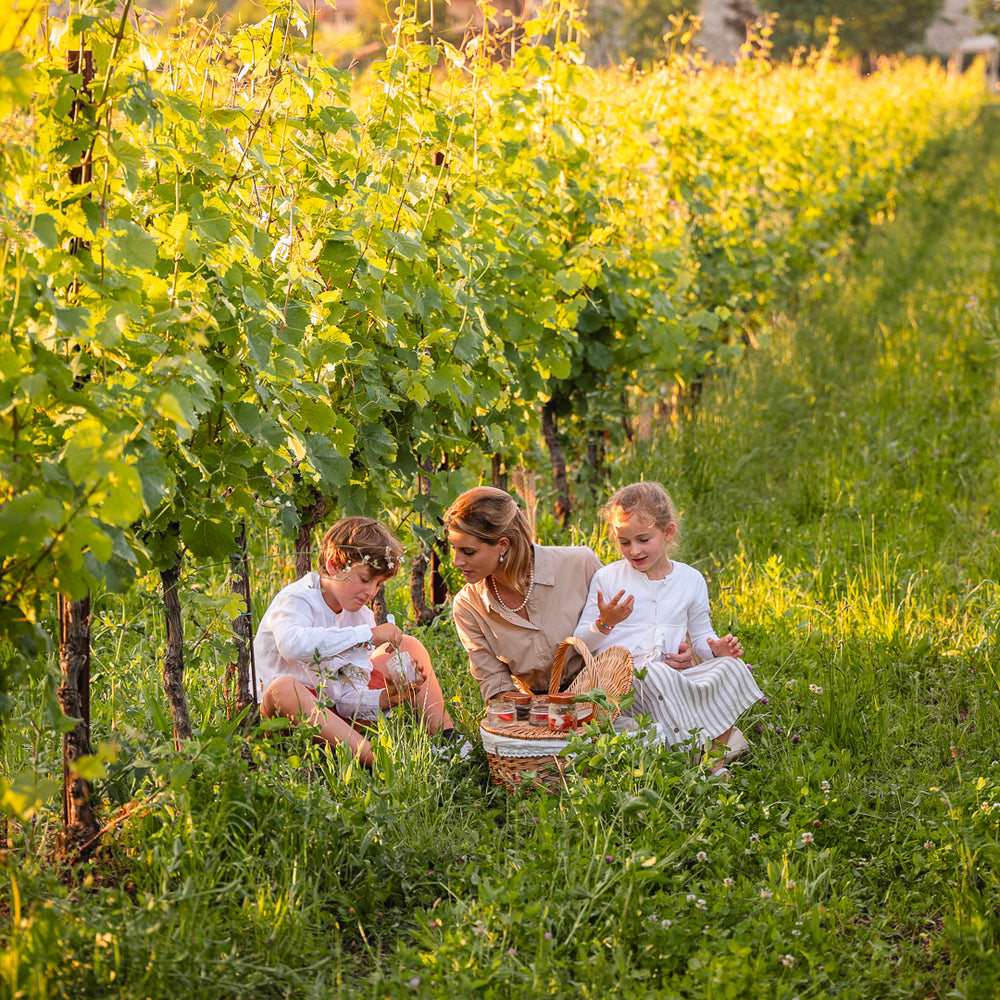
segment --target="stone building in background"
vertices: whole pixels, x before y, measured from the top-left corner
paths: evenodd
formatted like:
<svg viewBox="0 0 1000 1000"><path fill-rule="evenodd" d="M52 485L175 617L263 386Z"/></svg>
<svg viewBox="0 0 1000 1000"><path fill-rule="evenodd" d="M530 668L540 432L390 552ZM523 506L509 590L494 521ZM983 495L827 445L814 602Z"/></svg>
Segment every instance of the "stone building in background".
<svg viewBox="0 0 1000 1000"><path fill-rule="evenodd" d="M734 62L745 36L737 33L725 23L731 17L730 12L733 0L702 0L702 29L697 40L713 62L729 63ZM966 13L969 0L945 0L942 11L928 30L925 37L927 50L947 58L959 44L977 33L977 23ZM766 10L766 0L757 4Z"/></svg>

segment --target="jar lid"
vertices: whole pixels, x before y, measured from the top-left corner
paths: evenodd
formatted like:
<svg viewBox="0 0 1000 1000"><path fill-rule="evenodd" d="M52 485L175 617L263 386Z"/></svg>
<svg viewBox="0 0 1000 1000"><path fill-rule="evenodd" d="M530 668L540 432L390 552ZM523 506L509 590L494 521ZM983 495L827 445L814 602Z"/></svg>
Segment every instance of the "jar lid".
<svg viewBox="0 0 1000 1000"><path fill-rule="evenodd" d="M551 703L564 704L572 703L575 695L569 692L560 692L558 693L550 694L548 699Z"/></svg>
<svg viewBox="0 0 1000 1000"><path fill-rule="evenodd" d="M500 699L504 701L512 702L519 705L528 704L531 702L531 695L525 693L515 692L511 692L500 695Z"/></svg>

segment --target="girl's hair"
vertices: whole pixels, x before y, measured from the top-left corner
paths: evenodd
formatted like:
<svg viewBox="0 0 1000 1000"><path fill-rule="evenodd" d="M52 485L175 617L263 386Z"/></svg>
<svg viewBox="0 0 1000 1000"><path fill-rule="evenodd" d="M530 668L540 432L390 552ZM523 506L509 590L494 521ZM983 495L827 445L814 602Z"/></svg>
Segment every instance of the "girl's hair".
<svg viewBox="0 0 1000 1000"><path fill-rule="evenodd" d="M377 576L389 578L395 575L400 567L403 551L401 542L383 525L372 518L353 516L341 519L328 529L321 540L318 559L320 574L328 574L330 562L340 569L347 569L356 564L368 564Z"/></svg>
<svg viewBox="0 0 1000 1000"><path fill-rule="evenodd" d="M642 481L625 486L615 492L600 511L600 516L612 528L621 515L630 516L636 513L647 516L657 528L664 530L672 523L679 526L679 518L673 501L661 484L650 481Z"/></svg>
<svg viewBox="0 0 1000 1000"><path fill-rule="evenodd" d="M510 495L502 490L486 486L481 486L469 490L459 496L446 511L444 517L445 529L466 533L490 545L496 545L501 538L507 538L510 546L499 574L516 586L522 587L527 584L531 569L533 554L531 530L527 518Z"/></svg>

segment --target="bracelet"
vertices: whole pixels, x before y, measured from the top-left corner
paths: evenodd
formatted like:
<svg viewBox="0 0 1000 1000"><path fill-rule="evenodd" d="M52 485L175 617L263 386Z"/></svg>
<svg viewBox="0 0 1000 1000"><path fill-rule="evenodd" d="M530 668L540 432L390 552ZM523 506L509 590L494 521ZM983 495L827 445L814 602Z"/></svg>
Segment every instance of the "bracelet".
<svg viewBox="0 0 1000 1000"><path fill-rule="evenodd" d="M604 623L599 617L595 623L596 626L599 630L608 634L613 630L614 626L610 624Z"/></svg>

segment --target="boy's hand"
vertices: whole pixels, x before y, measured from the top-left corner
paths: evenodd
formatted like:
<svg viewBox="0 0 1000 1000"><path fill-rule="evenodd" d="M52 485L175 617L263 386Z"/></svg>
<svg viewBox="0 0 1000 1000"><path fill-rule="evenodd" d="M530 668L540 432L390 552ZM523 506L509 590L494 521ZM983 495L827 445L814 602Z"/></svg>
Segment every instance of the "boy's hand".
<svg viewBox="0 0 1000 1000"><path fill-rule="evenodd" d="M730 656L740 658L743 653L743 649L742 645L737 638L730 633L726 633L728 634L720 639L708 639L708 644L716 657Z"/></svg>
<svg viewBox="0 0 1000 1000"><path fill-rule="evenodd" d="M414 659L415 677L412 683L408 684L403 691L397 688L391 676L387 673L385 677L385 687L379 700L381 709L386 710L399 704L406 703L412 703L419 700L423 687L427 679L423 665Z"/></svg>
<svg viewBox="0 0 1000 1000"><path fill-rule="evenodd" d="M597 598L599 613L599 619L602 624L613 628L614 626L627 619L632 613L634 606L634 596L625 594L625 590L621 590L609 601L605 599L603 593L598 589Z"/></svg>
<svg viewBox="0 0 1000 1000"><path fill-rule="evenodd" d="M372 630L372 636L371 641L372 645L377 646L387 643L397 648L403 639L403 632L399 627L392 623L386 623L376 626Z"/></svg>

